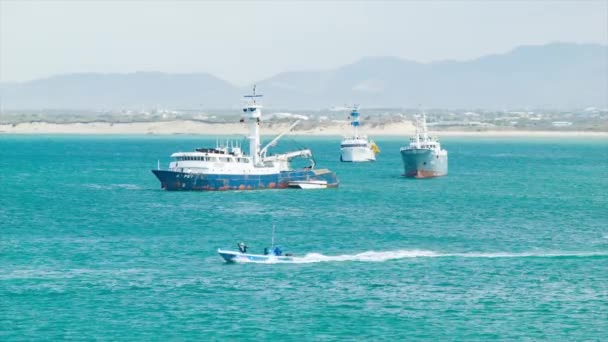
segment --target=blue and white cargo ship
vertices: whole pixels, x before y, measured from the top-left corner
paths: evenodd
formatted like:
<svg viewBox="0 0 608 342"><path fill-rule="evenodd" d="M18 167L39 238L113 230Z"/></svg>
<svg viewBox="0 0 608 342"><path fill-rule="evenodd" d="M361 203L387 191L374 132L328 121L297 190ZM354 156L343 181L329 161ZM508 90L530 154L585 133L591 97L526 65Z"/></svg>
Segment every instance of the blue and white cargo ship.
<svg viewBox="0 0 608 342"><path fill-rule="evenodd" d="M345 137L341 142L340 151L341 152L340 161L345 162L367 162L376 160L376 155L379 151L378 146L364 135L359 135L359 128L360 124L359 117L359 107L357 106L351 108L350 119L350 123L353 129L352 136Z"/></svg>
<svg viewBox="0 0 608 342"><path fill-rule="evenodd" d="M199 148L191 152L177 152L170 155L173 159L167 170L151 170L159 180L163 189L176 191L181 190L209 191L226 190L281 189L287 188L295 183L300 184L308 182L325 184L325 187L337 187L339 183L335 173L326 169L316 169L312 151L307 149L280 154L268 155L268 149L276 145L278 141L286 132L282 133L262 148L260 144L260 124L262 116L262 106L256 100L263 95L256 95L254 86L253 95L245 96L248 100L243 109L243 117L241 121L247 121L250 127L249 139L249 155L245 154L238 145L210 148ZM292 158L309 158L311 164L305 168L292 169L290 163ZM290 130L299 122L297 121L288 129Z"/></svg>
<svg viewBox="0 0 608 342"><path fill-rule="evenodd" d="M405 146L400 149L404 167L404 176L415 178L427 178L443 176L447 175L448 171L448 154L446 150L442 149L438 140L428 135L425 113L417 120L415 136L411 138L408 146Z"/></svg>

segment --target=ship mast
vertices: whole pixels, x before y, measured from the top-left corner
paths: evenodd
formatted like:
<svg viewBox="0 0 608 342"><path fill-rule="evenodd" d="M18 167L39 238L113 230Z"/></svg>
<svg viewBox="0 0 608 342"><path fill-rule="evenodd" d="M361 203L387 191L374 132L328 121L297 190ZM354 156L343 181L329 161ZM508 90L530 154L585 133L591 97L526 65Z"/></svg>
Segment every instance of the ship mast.
<svg viewBox="0 0 608 342"><path fill-rule="evenodd" d="M358 128L360 124L359 119L359 111L358 113L359 106L355 105L352 109L350 114L351 118L351 125L353 128L354 137L356 140L359 136L358 132Z"/></svg>
<svg viewBox="0 0 608 342"><path fill-rule="evenodd" d="M260 136L259 129L261 117L261 111L262 105L256 103L256 99L261 97L264 95L256 95L256 87L254 84L252 95L243 96L249 100L243 109L243 115L244 119L248 120L250 128L249 137L249 153L253 160L253 165L258 165L260 161L259 151L260 149Z"/></svg>
<svg viewBox="0 0 608 342"><path fill-rule="evenodd" d="M421 122L423 137L423 141L426 142L428 141L428 135L426 121L426 114L424 111L422 114L422 122Z"/></svg>
<svg viewBox="0 0 608 342"><path fill-rule="evenodd" d="M420 149L420 118L416 117L415 124L415 144L416 148Z"/></svg>

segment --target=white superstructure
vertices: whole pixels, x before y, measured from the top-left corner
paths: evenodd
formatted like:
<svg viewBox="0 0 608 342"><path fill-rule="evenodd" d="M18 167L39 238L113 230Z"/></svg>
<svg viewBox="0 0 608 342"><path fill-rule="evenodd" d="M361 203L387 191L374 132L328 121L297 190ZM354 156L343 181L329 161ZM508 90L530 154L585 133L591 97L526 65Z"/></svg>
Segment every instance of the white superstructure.
<svg viewBox="0 0 608 342"><path fill-rule="evenodd" d="M215 148L199 148L192 152L178 152L171 155L173 159L169 166L170 171L198 174L250 175L264 175L277 174L283 171L291 171L290 160L297 157L311 158L311 169L315 167L311 150L307 149L269 156L267 154L269 148L275 146L281 137L298 124L299 120L295 122L284 132L275 138L263 148L260 148L260 136L259 129L262 116L261 110L262 106L255 100L263 95L256 95L254 86L252 95L244 96L249 99L243 110L242 121L248 122L250 128L248 137L249 143L249 155L244 154L239 144L232 142L222 146L218 143Z"/></svg>
<svg viewBox="0 0 608 342"><path fill-rule="evenodd" d="M358 128L360 124L359 119L358 105L352 108L350 115L351 125L353 128L353 135L349 137L344 138L341 143L341 153L340 160L343 162L362 162L375 161L375 154L380 151L373 141L369 140L366 135L359 135Z"/></svg>
<svg viewBox="0 0 608 342"><path fill-rule="evenodd" d="M408 146L401 147L401 151L420 150L427 150L432 151L434 155L441 156L447 156L447 150L442 150L438 139L435 138L428 135L426 120L426 116L424 112L421 117L417 119L415 126L415 136L410 138L410 142Z"/></svg>

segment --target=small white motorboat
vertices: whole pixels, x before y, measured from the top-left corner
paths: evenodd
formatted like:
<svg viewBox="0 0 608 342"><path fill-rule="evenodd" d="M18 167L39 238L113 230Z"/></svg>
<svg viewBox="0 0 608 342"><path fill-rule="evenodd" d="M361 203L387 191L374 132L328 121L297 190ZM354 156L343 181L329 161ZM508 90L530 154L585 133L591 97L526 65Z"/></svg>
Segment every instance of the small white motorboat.
<svg viewBox="0 0 608 342"><path fill-rule="evenodd" d="M291 261L293 256L291 253L283 253L282 247L274 245L274 239L275 227L273 224L271 247L264 248L263 254L252 254L247 252L248 246L242 242L237 243L238 251L234 251L221 249L217 250L218 254L228 263L241 262L258 262L263 263L279 261Z"/></svg>
<svg viewBox="0 0 608 342"><path fill-rule="evenodd" d="M292 256L289 254L283 254L280 247L275 247L270 250L265 249L265 254L258 254L244 253L240 251L232 251L228 250L218 249L218 253L225 261L229 263L240 262L259 262L288 261L292 261Z"/></svg>
<svg viewBox="0 0 608 342"><path fill-rule="evenodd" d="M323 180L305 180L301 181L291 181L288 183L288 187L292 188L307 189L322 189L327 188L327 181Z"/></svg>

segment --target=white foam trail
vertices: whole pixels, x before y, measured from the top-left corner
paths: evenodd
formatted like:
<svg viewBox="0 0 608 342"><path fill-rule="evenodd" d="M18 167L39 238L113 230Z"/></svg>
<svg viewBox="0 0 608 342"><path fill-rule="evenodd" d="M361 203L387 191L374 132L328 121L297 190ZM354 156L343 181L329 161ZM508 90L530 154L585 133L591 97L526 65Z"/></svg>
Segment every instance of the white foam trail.
<svg viewBox="0 0 608 342"><path fill-rule="evenodd" d="M141 187L135 184L84 184L84 186L92 189L99 190L112 190L117 189L136 190L141 189Z"/></svg>
<svg viewBox="0 0 608 342"><path fill-rule="evenodd" d="M457 257L484 258L523 258L527 257L544 258L567 257L595 257L599 256L601 257L608 256L608 252L533 252L511 253L503 253L499 252L495 253L473 253L463 253L445 254L441 256L451 257L449 256Z"/></svg>
<svg viewBox="0 0 608 342"><path fill-rule="evenodd" d="M332 262L354 261L361 262L380 262L399 259L410 258L426 258L449 257L478 258L517 258L534 257L539 258L562 257L583 257L608 256L608 252L535 252L513 253L500 252L492 253L478 253L474 252L468 253L441 253L425 250L397 250L395 251L367 251L362 253L331 256L315 253L309 253L302 257L295 257L290 261L280 261L280 263L296 263L300 264L305 263Z"/></svg>
<svg viewBox="0 0 608 342"><path fill-rule="evenodd" d="M299 263L332 262L348 261L379 262L396 259L422 257L435 257L439 255L433 251L417 250L398 250L396 251L387 251L383 252L371 251L367 251L362 253L347 255L328 256L317 253L310 253L302 257L294 257L292 263Z"/></svg>
<svg viewBox="0 0 608 342"><path fill-rule="evenodd" d="M141 187L135 184L114 184L112 185L118 188L121 188L131 190L136 190L141 189Z"/></svg>

